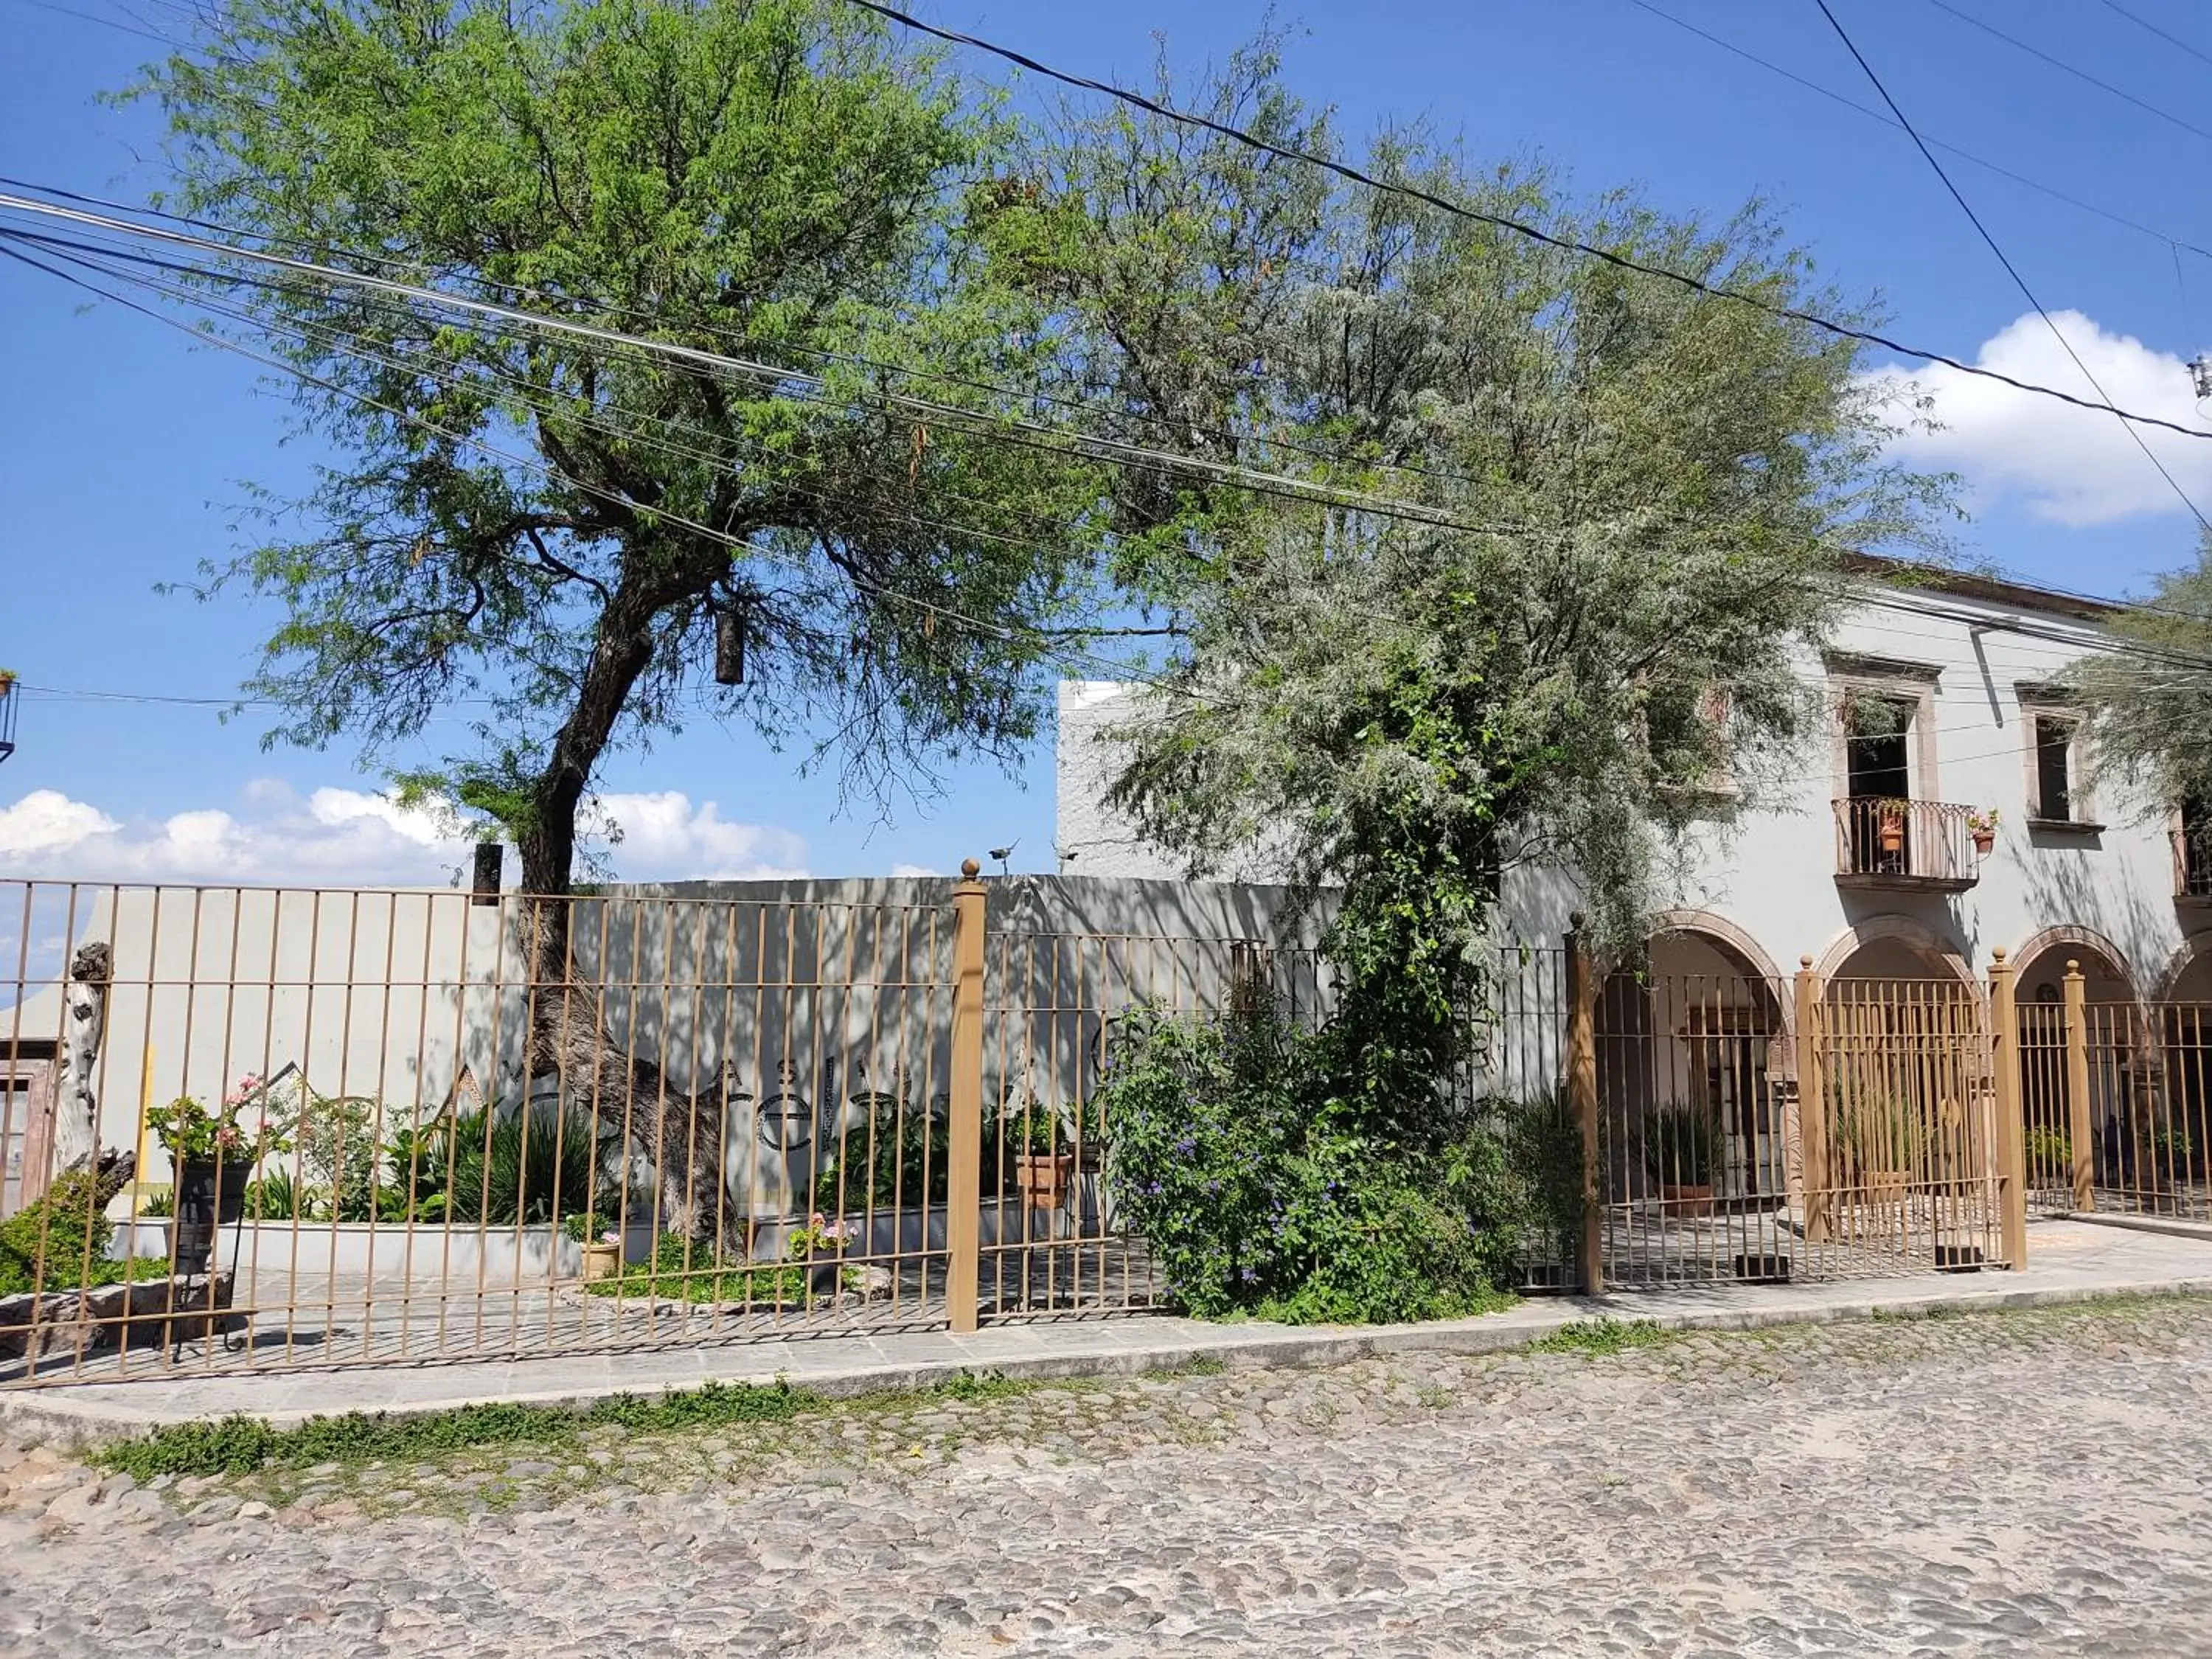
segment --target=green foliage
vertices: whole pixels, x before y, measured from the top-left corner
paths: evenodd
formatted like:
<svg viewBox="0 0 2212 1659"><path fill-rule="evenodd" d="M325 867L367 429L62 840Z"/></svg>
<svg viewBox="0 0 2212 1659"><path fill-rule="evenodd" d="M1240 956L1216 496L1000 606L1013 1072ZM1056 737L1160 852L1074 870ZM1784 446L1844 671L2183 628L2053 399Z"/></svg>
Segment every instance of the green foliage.
<svg viewBox="0 0 2212 1659"><path fill-rule="evenodd" d="M2070 1139L2065 1133L2046 1124L2034 1124L2027 1128L2025 1141L2026 1159L2031 1176L2046 1178L2064 1177L2070 1180L2073 1159Z"/></svg>
<svg viewBox="0 0 2212 1659"><path fill-rule="evenodd" d="M2212 671L2203 665L2212 659L2212 533L2200 532L2193 562L2154 578L2145 605L2118 607L2106 621L2121 650L2086 653L2067 666L2059 678L2083 714L2090 784L2145 819L2160 823L2179 808L2192 836L2191 866L2200 872L2212 856L2212 817L2203 810L2212 799Z"/></svg>
<svg viewBox="0 0 2212 1659"><path fill-rule="evenodd" d="M243 1212L249 1219L270 1221L313 1218L306 1191L293 1177L289 1170L280 1164L265 1170L246 1188Z"/></svg>
<svg viewBox="0 0 2212 1659"><path fill-rule="evenodd" d="M140 1202L137 1212L140 1217L149 1218L165 1218L173 1217L175 1203L173 1191L160 1191L148 1195Z"/></svg>
<svg viewBox="0 0 2212 1659"><path fill-rule="evenodd" d="M421 1219L459 1224L526 1225L600 1207L618 1188L623 1164L619 1144L587 1111L571 1110L557 1115L534 1110L485 1108L430 1126L416 1174L415 1214Z"/></svg>
<svg viewBox="0 0 2212 1659"><path fill-rule="evenodd" d="M1364 1132L1327 1096L1333 1047L1323 1038L1293 1030L1266 994L1247 990L1222 1019L1194 1022L1144 1009L1123 1017L1114 1037L1115 1067L1097 1097L1114 1135L1106 1177L1119 1212L1151 1249L1177 1304L1200 1317L1242 1313L1296 1322L1362 1322L1447 1316L1498 1304L1520 1241L1501 1146L1487 1130L1473 1127L1427 1150L1406 1147Z"/></svg>
<svg viewBox="0 0 2212 1659"><path fill-rule="evenodd" d="M1618 1322L1608 1316L1592 1321L1572 1322L1528 1344L1529 1351L1543 1352L1578 1352L1591 1355L1612 1355L1632 1349L1661 1346L1669 1340L1669 1334L1654 1320Z"/></svg>
<svg viewBox="0 0 2212 1659"><path fill-rule="evenodd" d="M589 1282L583 1287L592 1294L606 1297L645 1297L693 1302L742 1302L774 1306L802 1305L827 1293L817 1284L817 1267L802 1260L766 1263L731 1259L711 1244L665 1232L658 1237L649 1261L629 1265L617 1276ZM831 1268L830 1286L857 1287L859 1275L851 1268Z"/></svg>
<svg viewBox="0 0 2212 1659"><path fill-rule="evenodd" d="M0 1295L120 1282L125 1264L104 1260L113 1227L97 1204L97 1181L93 1172L81 1168L56 1176L45 1196L0 1223Z"/></svg>
<svg viewBox="0 0 2212 1659"><path fill-rule="evenodd" d="M357 1413L315 1418L283 1429L244 1415L169 1426L143 1438L120 1442L95 1450L91 1462L144 1481L157 1476L242 1474L270 1466L296 1468L327 1462L344 1464L417 1459L458 1449L508 1444L572 1445L589 1428L610 1425L640 1432L786 1420L822 1404L817 1395L780 1383L770 1386L709 1382L699 1389L650 1397L618 1395L576 1412L556 1407L504 1403L471 1406L410 1417Z"/></svg>
<svg viewBox="0 0 2212 1659"><path fill-rule="evenodd" d="M1712 1185L1719 1164L1719 1127L1707 1107L1685 1103L1655 1107L1647 1114L1641 1130L1640 1146L1645 1173L1654 1183L1686 1187Z"/></svg>
<svg viewBox="0 0 2212 1659"><path fill-rule="evenodd" d="M1919 1109L1911 1100L1876 1090L1860 1089L1831 1097L1830 1130L1846 1162L1847 1179L1873 1170L1919 1172L1925 1139Z"/></svg>
<svg viewBox="0 0 2212 1659"><path fill-rule="evenodd" d="M1486 1102L1477 1107L1477 1119L1492 1123L1502 1142L1504 1177L1510 1188L1504 1204L1507 1213L1522 1218L1553 1255L1573 1249L1583 1218L1583 1145L1581 1129L1564 1090L1553 1090L1528 1099Z"/></svg>
<svg viewBox="0 0 2212 1659"><path fill-rule="evenodd" d="M257 1164L264 1156L285 1151L290 1143L280 1111L274 1111L266 1089L256 1076L243 1078L217 1109L210 1110L192 1097L182 1096L145 1112L145 1126L174 1163L220 1161L230 1165Z"/></svg>
<svg viewBox="0 0 2212 1659"><path fill-rule="evenodd" d="M675 726L699 699L720 608L741 614L748 641L746 684L704 688L713 714L813 745L863 791L926 788L947 756L1014 755L1038 730L1057 627L1082 625L1109 494L1094 462L1001 441L1004 420L1032 412L1055 341L1042 297L1023 293L989 246L1011 156L1009 122L902 36L839 0L557 0L550 4L234 0L139 87L167 117L173 207L353 263L369 249L376 271L823 377L821 388L488 319L428 315L399 300L298 283L224 290L254 312L249 340L317 378L296 390L299 422L332 456L304 500L264 499L270 538L207 572L210 590L245 589L282 615L251 689L285 708L277 737L315 746L349 734L372 758L412 750L454 697L492 702L471 742L404 781L520 841L528 890L566 888L583 796L604 755ZM854 357L928 367L922 381L858 366ZM932 416L893 400L895 390L957 412ZM1009 626L944 625L955 614Z"/></svg>
<svg viewBox="0 0 2212 1659"><path fill-rule="evenodd" d="M816 1177L812 1200L814 1209L833 1215L854 1216L945 1203L949 1185L950 1121L922 1104L887 1094L860 1097L863 1104L872 1098L875 1103L865 1122L848 1129L827 1147L827 1161Z"/></svg>

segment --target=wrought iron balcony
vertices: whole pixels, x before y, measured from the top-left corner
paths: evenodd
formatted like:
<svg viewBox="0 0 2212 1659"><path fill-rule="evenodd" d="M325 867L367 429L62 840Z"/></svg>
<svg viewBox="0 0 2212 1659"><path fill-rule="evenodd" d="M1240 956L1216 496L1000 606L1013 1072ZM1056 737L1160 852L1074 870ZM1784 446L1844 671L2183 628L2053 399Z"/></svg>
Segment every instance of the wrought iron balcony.
<svg viewBox="0 0 2212 1659"><path fill-rule="evenodd" d="M1959 804L1887 798L1850 798L1833 801L1838 844L1837 882L1844 885L1960 893L1972 887L1978 879L1980 854L1967 821L1972 808Z"/></svg>

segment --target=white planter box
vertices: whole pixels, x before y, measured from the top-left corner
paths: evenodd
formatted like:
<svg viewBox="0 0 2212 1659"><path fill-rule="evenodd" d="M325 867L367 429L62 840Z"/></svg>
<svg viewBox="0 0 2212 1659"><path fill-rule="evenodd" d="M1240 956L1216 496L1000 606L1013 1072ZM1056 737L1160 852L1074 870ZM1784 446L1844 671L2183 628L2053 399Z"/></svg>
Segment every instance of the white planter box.
<svg viewBox="0 0 2212 1659"><path fill-rule="evenodd" d="M234 1224L219 1229L214 1251L215 1264L264 1274L301 1273L404 1279L410 1284L513 1284L551 1281L580 1276L582 1246L545 1224L505 1226L319 1223L302 1220ZM168 1220L141 1218L118 1224L107 1251L110 1257L168 1255ZM624 1230L624 1263L645 1261L652 1251L651 1224L633 1222Z"/></svg>

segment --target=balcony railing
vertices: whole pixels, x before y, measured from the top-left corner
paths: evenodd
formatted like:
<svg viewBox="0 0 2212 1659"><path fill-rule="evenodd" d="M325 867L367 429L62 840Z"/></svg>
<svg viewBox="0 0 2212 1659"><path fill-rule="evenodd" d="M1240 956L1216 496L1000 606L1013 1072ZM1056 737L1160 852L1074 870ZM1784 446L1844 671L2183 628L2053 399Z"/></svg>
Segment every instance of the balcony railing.
<svg viewBox="0 0 2212 1659"><path fill-rule="evenodd" d="M2212 825L2193 825L2174 830L2171 836L2173 861L2174 892L2177 900L2212 903Z"/></svg>
<svg viewBox="0 0 2212 1659"><path fill-rule="evenodd" d="M1978 878L1979 856L1967 821L1972 809L1965 805L1884 798L1850 798L1833 802L1838 838L1838 880L1869 886L1901 886L1959 892L1972 886Z"/></svg>

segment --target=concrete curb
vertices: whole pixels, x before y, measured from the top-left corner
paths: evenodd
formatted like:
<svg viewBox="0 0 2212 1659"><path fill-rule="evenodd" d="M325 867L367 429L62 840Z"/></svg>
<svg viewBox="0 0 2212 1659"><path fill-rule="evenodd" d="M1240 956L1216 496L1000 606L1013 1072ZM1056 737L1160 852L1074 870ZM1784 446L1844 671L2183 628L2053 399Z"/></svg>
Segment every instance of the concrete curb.
<svg viewBox="0 0 2212 1659"><path fill-rule="evenodd" d="M2212 1243L2212 1224L2131 1213L2069 1212L2064 1218L2071 1222Z"/></svg>
<svg viewBox="0 0 2212 1659"><path fill-rule="evenodd" d="M962 1358L821 1367L794 1376L789 1368L747 1364L757 1355L734 1346L711 1380L767 1387L785 1381L829 1398L922 1390L978 1371L1033 1382L1139 1375L1215 1362L1230 1370L1329 1366L1405 1352L1475 1355L1513 1351L1569 1324L1599 1317L1650 1322L1668 1330L1747 1331L1893 1316L1922 1317L2026 1310L2142 1297L2212 1297L2212 1274L2138 1281L1913 1294L1915 1281L1894 1281L1889 1292L1810 1304L1722 1307L1689 1311L1640 1309L1633 1298L1550 1298L1468 1320L1361 1328L1225 1326L1152 1342ZM182 1417L135 1407L124 1399L71 1397L70 1384L0 1395L0 1427L20 1437L76 1449L143 1436L180 1421L207 1420L215 1412ZM707 1376L647 1381L623 1388L483 1389L372 1408L371 1414L396 1419L424 1416L491 1401L580 1410L620 1392L649 1398L698 1388ZM277 1408L242 1413L277 1428L295 1425L329 1410ZM122 1391L139 1384L94 1385Z"/></svg>

